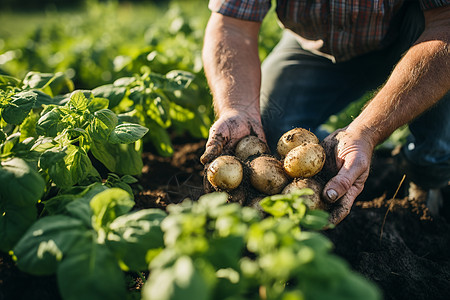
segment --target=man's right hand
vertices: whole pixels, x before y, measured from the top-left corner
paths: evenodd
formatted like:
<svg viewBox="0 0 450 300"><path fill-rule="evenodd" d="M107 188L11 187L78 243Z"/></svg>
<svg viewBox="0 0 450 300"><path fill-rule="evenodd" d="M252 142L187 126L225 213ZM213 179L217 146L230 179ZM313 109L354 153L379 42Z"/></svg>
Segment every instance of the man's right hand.
<svg viewBox="0 0 450 300"><path fill-rule="evenodd" d="M200 159L202 164L207 164L223 153L230 152L233 150L239 140L248 135L251 134L258 136L262 141L266 142L265 135L263 130L259 113L252 113L233 110L229 110L221 113L220 116L212 126L209 131L209 136L204 153Z"/></svg>

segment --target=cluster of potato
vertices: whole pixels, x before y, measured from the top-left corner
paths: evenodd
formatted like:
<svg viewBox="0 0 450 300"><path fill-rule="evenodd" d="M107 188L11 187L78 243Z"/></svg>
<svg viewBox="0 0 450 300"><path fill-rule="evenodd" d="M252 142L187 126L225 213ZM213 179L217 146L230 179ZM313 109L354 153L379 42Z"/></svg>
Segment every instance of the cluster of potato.
<svg viewBox="0 0 450 300"><path fill-rule="evenodd" d="M313 209L325 209L325 203L320 199L323 186L316 176L323 168L326 158L326 154L317 137L311 132L302 128L295 128L285 133L279 140L277 146L277 156L271 155L267 145L255 136L247 136L240 140L234 151L234 155L223 155L218 157L207 166L205 179L206 192L215 191L225 191L229 193L231 201L249 205L267 195L286 194L297 188L299 189L307 187L313 190L314 194L309 197L306 204Z"/></svg>

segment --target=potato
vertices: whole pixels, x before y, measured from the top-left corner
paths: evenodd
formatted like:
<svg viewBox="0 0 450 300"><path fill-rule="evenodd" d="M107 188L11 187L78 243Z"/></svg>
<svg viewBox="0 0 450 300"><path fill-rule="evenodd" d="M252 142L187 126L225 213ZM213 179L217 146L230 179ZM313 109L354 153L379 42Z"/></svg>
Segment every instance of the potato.
<svg viewBox="0 0 450 300"><path fill-rule="evenodd" d="M218 157L208 166L207 171L207 178L211 185L217 188L223 189L228 191L237 188L240 184L243 178L243 168L241 163L238 159L233 156L227 155L223 155Z"/></svg>
<svg viewBox="0 0 450 300"><path fill-rule="evenodd" d="M251 157L255 155L265 154L269 153L269 150L267 145L257 137L255 136L246 136L240 140L236 146L235 151L235 156L244 161Z"/></svg>
<svg viewBox="0 0 450 300"><path fill-rule="evenodd" d="M286 156L289 151L296 147L305 143L311 143L318 144L319 142L318 138L310 131L302 128L295 128L283 134L279 140L277 146L277 151L279 155L283 158Z"/></svg>
<svg viewBox="0 0 450 300"><path fill-rule="evenodd" d="M318 181L312 178L306 178L304 179L294 179L294 181L289 184L283 189L282 194L288 194L297 189L309 188L313 190L314 194L305 196L303 196L305 200L304 203L311 209L319 209L326 210L327 205L321 198L321 194L323 190L323 185Z"/></svg>
<svg viewBox="0 0 450 300"><path fill-rule="evenodd" d="M324 165L326 156L324 150L322 146L318 144L309 143L305 143L301 145L296 147L289 151L284 160L283 167L287 174L293 178L302 177L311 177L320 172Z"/></svg>
<svg viewBox="0 0 450 300"><path fill-rule="evenodd" d="M272 195L280 193L283 188L288 184L289 179L283 170L282 163L274 157L266 156L261 156L254 159L250 162L250 182L253 187L260 192L268 195Z"/></svg>

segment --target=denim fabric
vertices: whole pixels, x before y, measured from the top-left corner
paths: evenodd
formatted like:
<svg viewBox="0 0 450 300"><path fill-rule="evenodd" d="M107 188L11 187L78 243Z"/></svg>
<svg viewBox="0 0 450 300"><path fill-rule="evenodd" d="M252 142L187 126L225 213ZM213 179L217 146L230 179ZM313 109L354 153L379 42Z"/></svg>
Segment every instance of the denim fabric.
<svg viewBox="0 0 450 300"><path fill-rule="evenodd" d="M333 63L327 58L310 53L300 47L293 33L285 31L279 43L262 64L261 115L264 128L270 146L273 151L279 138L285 132L295 127L307 128L316 133L321 140L328 134L321 131L320 127L331 115L339 112L352 102L357 100L368 91L379 88L387 79L394 66L422 32L424 27L423 15L417 2L407 2L395 21L401 22L400 32L390 32L386 48L340 63ZM412 135L403 149L403 153L409 162L408 175L421 186L434 187L445 185L450 180L450 92L436 106L423 114L410 124Z"/></svg>

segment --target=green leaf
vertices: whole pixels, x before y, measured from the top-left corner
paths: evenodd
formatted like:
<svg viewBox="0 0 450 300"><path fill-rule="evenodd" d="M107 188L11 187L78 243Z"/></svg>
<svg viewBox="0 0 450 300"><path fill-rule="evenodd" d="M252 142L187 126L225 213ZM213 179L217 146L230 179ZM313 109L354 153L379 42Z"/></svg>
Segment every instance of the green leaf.
<svg viewBox="0 0 450 300"><path fill-rule="evenodd" d="M23 91L12 96L12 101L10 101L9 105L5 107L2 113L2 117L7 123L16 125L22 123L23 121L28 115L36 102L37 94L31 91Z"/></svg>
<svg viewBox="0 0 450 300"><path fill-rule="evenodd" d="M81 299L92 300L100 299L117 300L121 300L126 299L126 288L124 276L112 252L103 244L96 244L96 238L92 232L86 232L86 234L74 244L57 269L57 276L59 288L63 299L70 300L77 300Z"/></svg>
<svg viewBox="0 0 450 300"><path fill-rule="evenodd" d="M118 123L118 118L115 113L108 109L102 109L94 113L94 118L90 132L92 138L99 140L104 140L106 141L111 133L115 128Z"/></svg>
<svg viewBox="0 0 450 300"><path fill-rule="evenodd" d="M166 74L166 78L169 79L164 88L168 91L172 91L184 89L188 87L195 77L192 73L184 71L178 70L172 70Z"/></svg>
<svg viewBox="0 0 450 300"><path fill-rule="evenodd" d="M89 104L88 108L89 112L93 113L102 109L107 109L109 105L109 100L105 98L100 98L96 97L98 98L93 98Z"/></svg>
<svg viewBox="0 0 450 300"><path fill-rule="evenodd" d="M7 87L19 87L21 81L18 79L14 77L5 75L0 75L0 89L3 89Z"/></svg>
<svg viewBox="0 0 450 300"><path fill-rule="evenodd" d="M75 219L67 216L59 215L45 217L39 220L31 226L27 232L16 245L14 249L14 253L17 258L17 264L20 270L35 275L50 275L55 273L58 265L66 254L77 240L81 238L86 230L86 228L81 221Z"/></svg>
<svg viewBox="0 0 450 300"><path fill-rule="evenodd" d="M42 177L23 160L19 158L14 158L10 160L2 162L0 168L0 201L5 202L11 202L18 206L31 206L35 205L42 195L45 187L45 183Z"/></svg>
<svg viewBox="0 0 450 300"><path fill-rule="evenodd" d="M187 256L181 256L172 267L163 269L157 269L152 271L150 277L144 286L142 297L145 300L155 299L162 300L188 299L205 300L209 299L212 288L212 280L216 276L208 272L206 267L202 268L196 266L191 258Z"/></svg>
<svg viewBox="0 0 450 300"><path fill-rule="evenodd" d="M50 168L59 162L64 161L64 157L66 156L66 153L64 149L58 148L51 148L42 153L39 159L39 165L42 169L46 170Z"/></svg>
<svg viewBox="0 0 450 300"><path fill-rule="evenodd" d="M94 140L91 145L91 150L94 157L100 161L109 171L120 174L137 175L142 174L143 162L141 156L141 143L137 142L133 144L112 144L107 142Z"/></svg>
<svg viewBox="0 0 450 300"><path fill-rule="evenodd" d="M68 104L73 107L77 110L82 112L86 111L90 102L90 100L85 96L84 91L78 90L71 93L70 99Z"/></svg>
<svg viewBox="0 0 450 300"><path fill-rule="evenodd" d="M24 88L38 89L42 89L49 85L50 83L58 77L63 73L59 73L58 75L51 73L50 73L28 72L23 80Z"/></svg>
<svg viewBox="0 0 450 300"><path fill-rule="evenodd" d="M127 271L131 270L136 271L142 271L148 268L149 261L146 260L146 255L149 250L156 249L164 247L163 233L160 226L161 221L165 218L166 213L158 209L146 209L120 216L113 221L109 226L109 230L106 243L118 258Z"/></svg>
<svg viewBox="0 0 450 300"><path fill-rule="evenodd" d="M172 145L171 139L169 135L165 129L161 127L154 123L148 123L147 126L149 127L148 138L150 140L157 150L159 155L167 157L172 156L174 151Z"/></svg>
<svg viewBox="0 0 450 300"><path fill-rule="evenodd" d="M146 113L149 118L155 122L160 126L164 128L168 128L171 124L170 113L169 115L170 110L169 101L164 97L158 96L160 95L156 95L150 94L152 95L147 96L146 100L147 108Z"/></svg>
<svg viewBox="0 0 450 300"><path fill-rule="evenodd" d="M309 210L302 220L301 220L300 224L302 227L314 230L320 230L324 228L329 224L329 219L328 221L329 213L326 212L321 210Z"/></svg>
<svg viewBox="0 0 450 300"><path fill-rule="evenodd" d="M134 205L135 204L128 192L118 188L112 188L101 192L93 197L90 203L91 208L93 213L93 220L94 228L98 229L101 228L105 228L118 217L125 214L129 212Z"/></svg>
<svg viewBox="0 0 450 300"><path fill-rule="evenodd" d="M89 174L89 170L93 167L91 161L88 156L86 152L83 148L70 145L67 151L67 155L65 158L65 163L69 170L71 174L72 179L72 183L75 184L81 181Z"/></svg>
<svg viewBox="0 0 450 300"><path fill-rule="evenodd" d="M124 98L127 90L126 87L113 85L114 84L107 84L109 85L105 85L95 88L92 92L95 97L99 97L108 99L109 101L109 107L107 108L112 108L118 105L120 101Z"/></svg>
<svg viewBox="0 0 450 300"><path fill-rule="evenodd" d="M63 116L62 112L57 108L54 108L49 111L45 112L44 110L42 115L39 119L37 123L36 130L38 134L51 137L56 137L58 133L58 126Z"/></svg>
<svg viewBox="0 0 450 300"><path fill-rule="evenodd" d="M113 144L128 144L133 143L140 139L148 132L148 128L142 126L138 124L128 123L117 125L111 133L109 137L108 141Z"/></svg>
<svg viewBox="0 0 450 300"><path fill-rule="evenodd" d="M0 196L0 251L7 253L19 240L25 233L28 228L37 220L37 209L35 205L19 206L14 204L11 198L10 199L6 199ZM10 195L12 198L14 195Z"/></svg>

